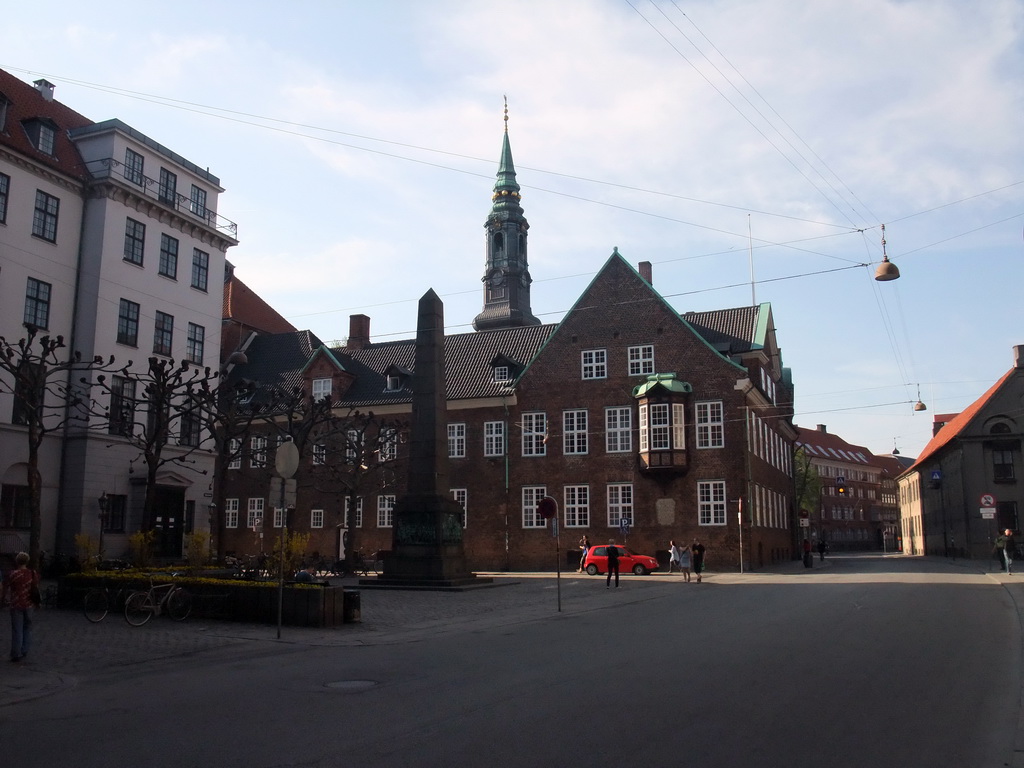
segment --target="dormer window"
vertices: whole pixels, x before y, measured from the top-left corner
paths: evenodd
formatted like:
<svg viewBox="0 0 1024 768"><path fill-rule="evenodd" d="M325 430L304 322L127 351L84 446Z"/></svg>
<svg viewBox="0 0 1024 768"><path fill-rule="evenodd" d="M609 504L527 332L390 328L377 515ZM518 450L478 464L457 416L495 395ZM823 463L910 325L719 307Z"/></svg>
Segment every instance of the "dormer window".
<svg viewBox="0 0 1024 768"><path fill-rule="evenodd" d="M23 122L23 124L26 132L34 147L45 154L52 156L54 155L55 148L56 126L49 121L38 119Z"/></svg>
<svg viewBox="0 0 1024 768"><path fill-rule="evenodd" d="M386 385L387 391L398 391L402 389L401 377L393 374L387 376L387 381Z"/></svg>
<svg viewBox="0 0 1024 768"><path fill-rule="evenodd" d="M328 378L317 378L312 381L312 398L317 401L330 398L332 394L332 379Z"/></svg>
<svg viewBox="0 0 1024 768"><path fill-rule="evenodd" d="M521 373L522 367L519 363L503 354L498 354L489 362L492 372L491 378L492 382L509 386L514 381L515 377Z"/></svg>

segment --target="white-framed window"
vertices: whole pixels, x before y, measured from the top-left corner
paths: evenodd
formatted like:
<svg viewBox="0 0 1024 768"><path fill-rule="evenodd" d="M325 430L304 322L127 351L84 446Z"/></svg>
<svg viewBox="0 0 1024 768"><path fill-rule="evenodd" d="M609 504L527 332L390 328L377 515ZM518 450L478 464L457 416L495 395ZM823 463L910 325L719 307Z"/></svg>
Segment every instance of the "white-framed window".
<svg viewBox="0 0 1024 768"><path fill-rule="evenodd" d="M394 374L389 374L386 379L386 391L398 391L402 389L402 385L401 376Z"/></svg>
<svg viewBox="0 0 1024 768"><path fill-rule="evenodd" d="M286 511L285 509L275 507L273 511L273 528L283 528L285 523Z"/></svg>
<svg viewBox="0 0 1024 768"><path fill-rule="evenodd" d="M686 448L685 435L685 408L683 404L675 402L672 406L672 431L673 447L677 450L681 450Z"/></svg>
<svg viewBox="0 0 1024 768"><path fill-rule="evenodd" d="M655 372L654 359L654 349L653 345L642 345L640 346L633 346L628 348L628 374L631 376L646 375L650 375Z"/></svg>
<svg viewBox="0 0 1024 768"><path fill-rule="evenodd" d="M312 451L312 461L313 465L325 465L326 461L327 449L325 444L321 443L314 443Z"/></svg>
<svg viewBox="0 0 1024 768"><path fill-rule="evenodd" d="M396 460L397 456L398 440L397 430L392 427L381 430L379 437L380 448L379 457L381 462L392 461Z"/></svg>
<svg viewBox="0 0 1024 768"><path fill-rule="evenodd" d="M454 423L447 426L448 454L450 458L462 458L466 456L466 423Z"/></svg>
<svg viewBox="0 0 1024 768"><path fill-rule="evenodd" d="M388 528L393 527L393 515L396 497L393 495L379 495L377 505L377 527L382 528Z"/></svg>
<svg viewBox="0 0 1024 768"><path fill-rule="evenodd" d="M576 527L588 527L590 524L589 485L570 485L564 487L564 503L563 507L565 526L569 528Z"/></svg>
<svg viewBox="0 0 1024 768"><path fill-rule="evenodd" d="M202 365L203 363L205 344L205 327L190 322L188 324L186 356L189 361L198 365Z"/></svg>
<svg viewBox="0 0 1024 768"><path fill-rule="evenodd" d="M358 496L356 506L355 523L355 527L361 528L363 524L363 498ZM344 501L345 523L345 527L350 527L350 519L349 512L351 504L351 498L346 496Z"/></svg>
<svg viewBox="0 0 1024 768"><path fill-rule="evenodd" d="M493 367L492 380L497 383L504 383L510 381L512 377L509 366L505 365L498 365Z"/></svg>
<svg viewBox="0 0 1024 768"><path fill-rule="evenodd" d="M724 411L722 401L703 401L696 403L696 427L697 449L724 447Z"/></svg>
<svg viewBox="0 0 1024 768"><path fill-rule="evenodd" d="M238 438L230 438L228 446L228 453L231 458L228 465L228 470L236 470L241 468L241 440Z"/></svg>
<svg viewBox="0 0 1024 768"><path fill-rule="evenodd" d="M542 412L531 412L522 414L522 456L546 456L547 427L546 414Z"/></svg>
<svg viewBox="0 0 1024 768"><path fill-rule="evenodd" d="M698 519L699 525L726 525L726 486L724 481L698 481Z"/></svg>
<svg viewBox="0 0 1024 768"><path fill-rule="evenodd" d="M310 527L314 529L319 529L324 527L324 509L312 509L311 512Z"/></svg>
<svg viewBox="0 0 1024 768"><path fill-rule="evenodd" d="M197 216L201 218L206 218L207 214L207 191L196 186L192 185L191 190L190 207L190 211Z"/></svg>
<svg viewBox="0 0 1024 768"><path fill-rule="evenodd" d="M607 351L604 349L595 349L581 351L581 378L585 380L592 379L603 379L607 377Z"/></svg>
<svg viewBox="0 0 1024 768"><path fill-rule="evenodd" d="M683 404L652 403L640 405L638 409L639 419L640 451L645 452L685 448L685 409Z"/></svg>
<svg viewBox="0 0 1024 768"><path fill-rule="evenodd" d="M633 506L633 485L629 483L612 483L607 485L607 525L612 528L618 528L624 518L631 527L634 523Z"/></svg>
<svg viewBox="0 0 1024 768"><path fill-rule="evenodd" d="M317 378L312 380L312 396L314 400L320 400L325 398L329 398L332 394L332 378Z"/></svg>
<svg viewBox="0 0 1024 768"><path fill-rule="evenodd" d="M346 432L345 457L347 462L351 463L361 457L363 436L361 431L357 429L348 429Z"/></svg>
<svg viewBox="0 0 1024 768"><path fill-rule="evenodd" d="M239 521L239 498L225 498L224 524L225 528L237 528Z"/></svg>
<svg viewBox="0 0 1024 768"><path fill-rule="evenodd" d="M563 453L567 455L579 455L588 453L588 411L583 409L563 411Z"/></svg>
<svg viewBox="0 0 1024 768"><path fill-rule="evenodd" d="M267 454L267 437L254 435L250 439L250 468L261 468L266 466Z"/></svg>
<svg viewBox="0 0 1024 768"><path fill-rule="evenodd" d="M484 422L484 457L499 457L505 455L505 422L501 421Z"/></svg>
<svg viewBox="0 0 1024 768"><path fill-rule="evenodd" d="M524 486L522 489L522 522L523 528L542 528L546 527L546 520L539 512L537 508L540 500L547 495L546 486Z"/></svg>
<svg viewBox="0 0 1024 768"><path fill-rule="evenodd" d="M265 500L262 498L253 498L248 498L247 519L246 528L252 528L258 526L263 517Z"/></svg>
<svg viewBox="0 0 1024 768"><path fill-rule="evenodd" d="M610 453L627 452L632 451L632 408L628 407L605 407L605 429L606 451Z"/></svg>
<svg viewBox="0 0 1024 768"><path fill-rule="evenodd" d="M60 202L58 198L37 189L36 195L32 234L50 242L56 242L56 236L58 229L59 206Z"/></svg>
<svg viewBox="0 0 1024 768"><path fill-rule="evenodd" d="M451 492L453 499L462 507L462 522L463 528L467 527L468 521L467 507L468 497L468 491L464 488L452 488Z"/></svg>

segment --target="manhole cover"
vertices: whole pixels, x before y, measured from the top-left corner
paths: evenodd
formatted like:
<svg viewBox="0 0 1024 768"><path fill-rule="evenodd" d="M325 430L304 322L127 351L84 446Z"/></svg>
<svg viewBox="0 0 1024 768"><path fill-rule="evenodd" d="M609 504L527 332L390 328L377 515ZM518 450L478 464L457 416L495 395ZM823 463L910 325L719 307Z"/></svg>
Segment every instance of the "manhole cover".
<svg viewBox="0 0 1024 768"><path fill-rule="evenodd" d="M326 683L325 687L332 689L346 691L362 691L376 686L378 682L370 680L346 680Z"/></svg>

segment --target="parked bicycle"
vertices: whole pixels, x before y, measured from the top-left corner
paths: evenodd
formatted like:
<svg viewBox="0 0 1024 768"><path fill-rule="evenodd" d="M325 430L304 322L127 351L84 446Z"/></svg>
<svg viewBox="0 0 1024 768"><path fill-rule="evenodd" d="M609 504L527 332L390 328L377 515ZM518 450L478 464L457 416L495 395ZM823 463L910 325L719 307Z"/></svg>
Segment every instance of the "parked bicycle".
<svg viewBox="0 0 1024 768"><path fill-rule="evenodd" d="M116 589L111 589L109 585L104 584L104 586L91 588L87 591L83 600L83 613L88 620L95 623L102 621L106 616L111 608L119 609L123 607L126 599L131 590L125 586L121 586Z"/></svg>
<svg viewBox="0 0 1024 768"><path fill-rule="evenodd" d="M136 591L131 593L126 600L124 610L126 621L133 626L142 626L154 616L166 612L168 616L177 621L182 621L189 615L192 605L192 597L186 590L172 583L162 584L154 584L151 577L148 591Z"/></svg>
<svg viewBox="0 0 1024 768"><path fill-rule="evenodd" d="M365 576L371 572L378 575L383 569L383 562L381 552L377 550L367 557L361 550L355 553L353 557L353 573L361 573Z"/></svg>

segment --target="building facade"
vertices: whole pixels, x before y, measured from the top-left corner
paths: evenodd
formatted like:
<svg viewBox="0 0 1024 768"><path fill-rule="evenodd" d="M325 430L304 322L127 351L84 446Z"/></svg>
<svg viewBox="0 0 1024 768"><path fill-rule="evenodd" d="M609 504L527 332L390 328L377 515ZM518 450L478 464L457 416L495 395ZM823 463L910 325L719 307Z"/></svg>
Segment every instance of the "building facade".
<svg viewBox="0 0 1024 768"><path fill-rule="evenodd" d="M1024 398L1024 346L1014 346L1014 366L976 401L959 414L939 417L935 434L915 463L897 478L904 541L910 554L970 557L981 560L991 559L995 539L1005 528L1020 532L1020 512L1024 499L1020 478L1021 444L1024 427L1020 406Z"/></svg>
<svg viewBox="0 0 1024 768"><path fill-rule="evenodd" d="M217 213L220 182L215 176L118 120L95 123L53 100L54 85L38 80L34 88L0 71L0 328L9 341L26 336L26 322L45 333L64 336L68 351L107 360L106 388L98 386L95 374L82 399L95 401L91 417L68 420L50 435L46 450L41 548L48 552L72 556L77 533L105 540L106 555L119 557L127 548L127 535L139 530L157 530L159 555L181 556L184 532L208 527L207 517L196 513L210 492L214 456L195 446L199 436L177 423L166 456L189 454L189 461L163 466L157 476L157 513L143 517L147 473L140 470L139 451L125 436L144 419L146 396L133 378L152 359L218 370L226 250L237 242L235 226ZM3 511L0 532L26 545L24 429L14 416L15 397L0 395L0 438L2 442Z"/></svg>
<svg viewBox="0 0 1024 768"><path fill-rule="evenodd" d="M789 372L783 367L770 305L680 315L654 288L650 263L635 268L615 249L559 324L539 324L530 310L525 220L506 131L486 232L484 307L474 322L475 332L447 336L445 343L448 453L451 493L464 508L463 537L469 567L476 569L547 569L575 567L583 535L595 543L613 539L644 553L664 553L670 540L705 543L711 570L755 568L794 556L795 548L792 494L793 388ZM372 342L367 316L355 315L346 345L328 348L309 332L252 335L244 346L247 363L234 368L233 376L263 389L285 386L329 398L340 424L321 428L311 440L284 419L257 424L227 474L221 542L223 553L254 554L285 525L311 536L310 552L345 557L353 539L363 551L391 549L394 503L405 490L405 429L410 416L415 340ZM289 436L301 447L295 508L287 518L271 494L273 446ZM388 434L370 436L375 449L364 452L346 425L371 412ZM554 497L559 507L557 540L536 506L542 497ZM370 479L353 490L355 473Z"/></svg>

